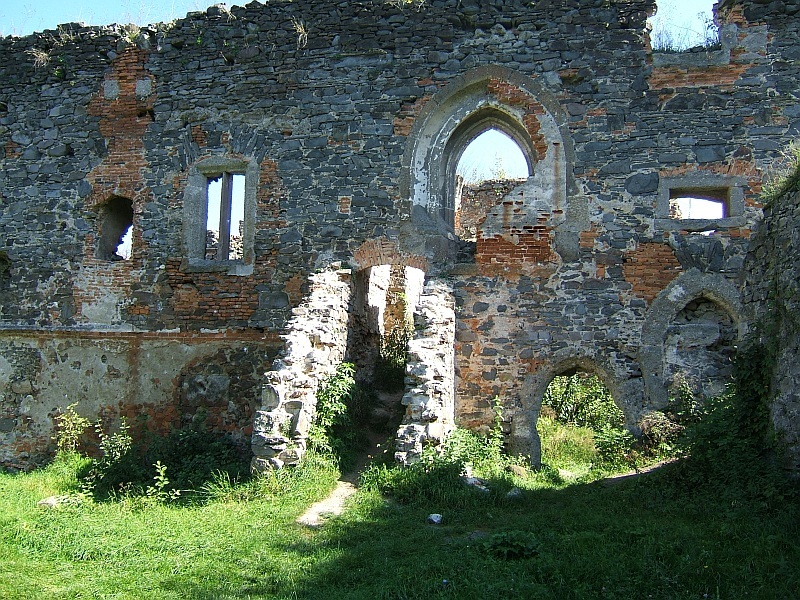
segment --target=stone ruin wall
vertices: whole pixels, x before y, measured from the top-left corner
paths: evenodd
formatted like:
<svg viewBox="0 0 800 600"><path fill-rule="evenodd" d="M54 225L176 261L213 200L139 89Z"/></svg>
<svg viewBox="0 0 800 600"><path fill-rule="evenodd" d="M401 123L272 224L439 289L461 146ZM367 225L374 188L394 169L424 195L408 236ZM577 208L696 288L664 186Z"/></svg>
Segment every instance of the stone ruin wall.
<svg viewBox="0 0 800 600"><path fill-rule="evenodd" d="M541 395L553 376L577 367L600 374L634 429L643 412L664 404L676 364L692 366L670 347L710 352L747 330L737 288L750 236L762 213L758 197L765 174L800 127L798 3L724 2L720 10L723 40L718 50L663 55L650 51L644 23L654 1L543 2L430 0L422 10L386 2L354 3L301 0L196 12L167 26L134 30L67 25L56 31L0 40L0 421L0 458L5 466L29 467L50 452L53 416L69 402L111 424L123 414L156 431L203 419L213 429L247 441L256 415L270 411L265 385L276 355L291 356L290 316L313 297L312 273L351 269L354 279L375 265L418 267L432 283L445 278L454 305L453 396L455 422L476 428L490 421L492 397L503 398L509 440L516 451L531 453ZM531 177L501 198L485 198L484 217L475 217L475 246L466 250L456 237L453 163L470 138L487 127L498 127L518 141L531 165ZM203 260L205 180L226 169L246 177L243 259L226 265ZM670 218L671 188L729 189L729 214L713 222ZM132 259L110 262L100 250L110 200L128 201L133 211ZM686 326L703 313L699 329Z"/></svg>
<svg viewBox="0 0 800 600"><path fill-rule="evenodd" d="M761 339L765 344L775 344L776 358L771 383L771 393L774 397L771 413L773 424L788 448L787 466L796 472L800 467L800 370L800 263L797 259L797 253L800 248L800 192L796 189L778 198L765 209L764 221L758 232L753 238L746 266L746 284L743 291L743 300L753 322L761 325L761 334L773 336L772 340Z"/></svg>

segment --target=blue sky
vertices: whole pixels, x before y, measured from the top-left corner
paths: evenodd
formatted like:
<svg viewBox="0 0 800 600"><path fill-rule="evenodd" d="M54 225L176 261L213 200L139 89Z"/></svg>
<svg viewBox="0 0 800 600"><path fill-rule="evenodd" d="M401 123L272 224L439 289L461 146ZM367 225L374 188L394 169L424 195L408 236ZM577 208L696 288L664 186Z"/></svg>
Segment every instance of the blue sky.
<svg viewBox="0 0 800 600"><path fill-rule="evenodd" d="M76 21L97 25L132 22L141 25L156 22L165 22L185 16L187 12L201 10L217 2L206 0L0 0L0 35L26 35L32 32L55 28L59 24ZM694 31L701 33L703 29L702 21L696 17L701 12L709 13L714 0L661 0L657 21L667 20L672 30L677 33ZM241 0L237 2L229 2L228 6L247 3L252 0Z"/></svg>

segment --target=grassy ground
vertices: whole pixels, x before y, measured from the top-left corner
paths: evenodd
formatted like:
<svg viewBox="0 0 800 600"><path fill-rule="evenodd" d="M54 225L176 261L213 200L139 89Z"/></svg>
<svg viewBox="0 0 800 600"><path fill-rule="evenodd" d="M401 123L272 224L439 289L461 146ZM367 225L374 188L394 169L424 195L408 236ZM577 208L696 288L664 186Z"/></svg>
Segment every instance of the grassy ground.
<svg viewBox="0 0 800 600"><path fill-rule="evenodd" d="M303 468L236 485L220 483L191 503L173 504L138 495L102 502L86 499L77 505L51 509L37 507L38 500L54 494L75 494L83 460L73 455L33 474L0 475L0 598L139 598L222 599L226 598L383 599L439 598L668 599L741 598L788 599L800 598L800 511L796 497L753 472L729 479L707 477L702 467L677 462L642 476L614 483L598 478L605 473L586 462L597 460L589 447L552 425L543 448L550 467L519 477L499 469L488 475L489 494L467 488L457 477L459 469L441 460L401 474L392 469L372 468L345 514L314 530L295 524L294 519L331 489L338 474L330 461L312 455ZM445 515L442 525L426 525L426 515L436 512ZM505 495L515 485L524 491L516 500ZM558 448L572 445L580 449L560 452ZM573 436L585 440L585 431Z"/></svg>

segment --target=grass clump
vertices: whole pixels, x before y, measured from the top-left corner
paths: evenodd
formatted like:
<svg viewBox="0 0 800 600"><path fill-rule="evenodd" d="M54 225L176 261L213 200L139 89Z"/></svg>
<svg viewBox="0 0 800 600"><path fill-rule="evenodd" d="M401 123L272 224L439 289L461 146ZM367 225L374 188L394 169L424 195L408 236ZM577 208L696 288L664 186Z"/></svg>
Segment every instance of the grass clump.
<svg viewBox="0 0 800 600"><path fill-rule="evenodd" d="M775 176L768 180L764 187L762 197L767 205L772 203L786 195L795 191L800 190L800 143L792 143L784 154L783 167L779 168Z"/></svg>

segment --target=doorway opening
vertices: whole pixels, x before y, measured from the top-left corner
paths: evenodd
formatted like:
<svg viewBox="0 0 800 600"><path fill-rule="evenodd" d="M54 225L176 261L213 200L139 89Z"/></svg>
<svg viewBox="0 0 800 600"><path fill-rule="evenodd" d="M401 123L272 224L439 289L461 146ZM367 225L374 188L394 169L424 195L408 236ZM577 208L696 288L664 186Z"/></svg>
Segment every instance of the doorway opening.
<svg viewBox="0 0 800 600"><path fill-rule="evenodd" d="M554 377L544 394L541 411L537 424L542 450L542 462L558 472L562 480L577 479L597 469L615 469L626 464L634 438L625 428L625 416L621 409L617 406L611 393L596 373L573 369Z"/></svg>
<svg viewBox="0 0 800 600"><path fill-rule="evenodd" d="M365 428L374 443L395 435L406 410L401 403L405 390L405 371L407 347L413 331L413 313L422 292L425 274L422 270L402 265L383 264L369 267L357 272L354 277L354 290L350 318L347 358L355 367L354 377L358 386L366 392L361 398L363 405L357 408L359 426Z"/></svg>

